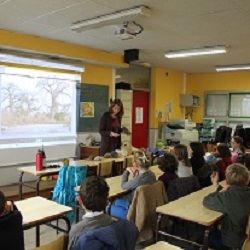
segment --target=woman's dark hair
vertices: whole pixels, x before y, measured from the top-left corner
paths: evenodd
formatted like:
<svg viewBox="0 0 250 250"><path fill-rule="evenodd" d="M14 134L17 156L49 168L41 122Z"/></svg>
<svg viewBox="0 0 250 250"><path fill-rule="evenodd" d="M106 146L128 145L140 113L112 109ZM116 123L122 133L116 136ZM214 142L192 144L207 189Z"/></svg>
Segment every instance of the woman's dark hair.
<svg viewBox="0 0 250 250"><path fill-rule="evenodd" d="M231 152L227 144L225 143L220 143L217 147L217 152L220 154L217 156L222 157L231 157Z"/></svg>
<svg viewBox="0 0 250 250"><path fill-rule="evenodd" d="M248 154L247 153L244 157L244 164L246 168L250 171L250 155Z"/></svg>
<svg viewBox="0 0 250 250"><path fill-rule="evenodd" d="M235 136L232 138L238 145L239 143L239 147L242 152L245 153L245 148L243 144L243 138L239 136Z"/></svg>
<svg viewBox="0 0 250 250"><path fill-rule="evenodd" d="M169 153L164 153L164 155L160 157L159 158L159 167L162 171L166 173L166 172L173 173L177 170L178 166L178 162L175 156Z"/></svg>
<svg viewBox="0 0 250 250"><path fill-rule="evenodd" d="M112 113L112 110L115 105L118 105L120 108L120 112L116 115L119 116L121 119L124 114L124 110L122 101L119 99L113 99L115 100L110 100L110 103L109 112Z"/></svg>
<svg viewBox="0 0 250 250"><path fill-rule="evenodd" d="M1 190L0 193L0 215L4 212L6 203L6 199L5 196Z"/></svg>
<svg viewBox="0 0 250 250"><path fill-rule="evenodd" d="M80 196L82 200L83 204L86 208L87 210L94 211L104 211L105 207L106 207L109 193L109 187L106 182L102 177L96 176L90 176L81 184L80 191Z"/></svg>
<svg viewBox="0 0 250 250"><path fill-rule="evenodd" d="M188 154L187 147L185 145L181 144L178 144L174 146L174 153L176 157L179 160L177 161L181 161L184 162L185 166L191 167L191 165L188 158Z"/></svg>
<svg viewBox="0 0 250 250"><path fill-rule="evenodd" d="M203 157L205 155L205 151L202 143L200 142L192 142L191 141L190 146L192 150L192 156L197 157Z"/></svg>

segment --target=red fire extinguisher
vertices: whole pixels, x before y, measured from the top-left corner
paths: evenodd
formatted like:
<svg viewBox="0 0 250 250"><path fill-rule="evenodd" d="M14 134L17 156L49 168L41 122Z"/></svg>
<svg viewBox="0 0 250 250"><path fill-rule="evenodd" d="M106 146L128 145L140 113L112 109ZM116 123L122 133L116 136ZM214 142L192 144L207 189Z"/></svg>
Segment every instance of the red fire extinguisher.
<svg viewBox="0 0 250 250"><path fill-rule="evenodd" d="M43 166L43 156L41 151L39 149L36 155L36 171L41 171Z"/></svg>

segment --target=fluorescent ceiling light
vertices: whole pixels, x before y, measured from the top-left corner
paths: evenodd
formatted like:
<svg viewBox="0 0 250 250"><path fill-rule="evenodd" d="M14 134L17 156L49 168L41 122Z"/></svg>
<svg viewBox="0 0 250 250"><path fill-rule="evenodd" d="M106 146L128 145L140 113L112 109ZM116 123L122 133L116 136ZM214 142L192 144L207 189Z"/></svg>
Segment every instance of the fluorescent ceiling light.
<svg viewBox="0 0 250 250"><path fill-rule="evenodd" d="M97 17L84 20L74 23L71 26L71 30L78 32L80 32L86 30L94 29L108 25L119 23L121 23L125 21L128 21L135 20L136 17L141 16L150 16L151 12L151 9L146 6L138 6L133 8L122 10L108 14L104 15L98 16Z"/></svg>
<svg viewBox="0 0 250 250"><path fill-rule="evenodd" d="M241 65L230 65L220 66L216 66L216 70L217 72L232 71L248 70L250 70L250 64L245 64Z"/></svg>
<svg viewBox="0 0 250 250"><path fill-rule="evenodd" d="M165 57L170 58L188 57L195 56L213 54L226 53L226 47L223 45L220 45L211 47L206 47L191 49L186 49L174 51L169 51L165 53Z"/></svg>

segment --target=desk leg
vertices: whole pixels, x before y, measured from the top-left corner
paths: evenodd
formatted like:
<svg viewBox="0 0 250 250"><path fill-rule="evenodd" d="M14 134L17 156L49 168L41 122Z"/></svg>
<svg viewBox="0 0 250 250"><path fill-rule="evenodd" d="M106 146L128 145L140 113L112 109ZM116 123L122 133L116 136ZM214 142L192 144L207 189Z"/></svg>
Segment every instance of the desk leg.
<svg viewBox="0 0 250 250"><path fill-rule="evenodd" d="M41 177L40 175L36 182L36 196L39 196L39 190L40 182L43 176L42 174Z"/></svg>
<svg viewBox="0 0 250 250"><path fill-rule="evenodd" d="M39 247L40 245L40 226L36 226L36 247Z"/></svg>
<svg viewBox="0 0 250 250"><path fill-rule="evenodd" d="M158 232L161 224L162 216L160 213L158 216L156 228L155 239L156 243L158 240Z"/></svg>
<svg viewBox="0 0 250 250"><path fill-rule="evenodd" d="M24 172L21 172L19 176L19 200L22 200L22 191L23 181L22 180Z"/></svg>
<svg viewBox="0 0 250 250"><path fill-rule="evenodd" d="M208 250L208 241L209 233L209 231L210 233L209 228L206 228L204 235L204 240L202 250Z"/></svg>

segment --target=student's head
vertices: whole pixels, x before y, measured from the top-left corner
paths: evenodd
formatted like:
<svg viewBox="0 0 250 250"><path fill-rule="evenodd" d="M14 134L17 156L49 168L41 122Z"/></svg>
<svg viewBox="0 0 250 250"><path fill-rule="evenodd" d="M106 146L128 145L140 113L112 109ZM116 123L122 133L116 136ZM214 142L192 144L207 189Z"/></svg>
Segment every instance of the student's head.
<svg viewBox="0 0 250 250"><path fill-rule="evenodd" d="M238 136L234 136L231 140L231 147L234 149L239 149L243 151L244 154L245 151L245 147L244 149L243 141L242 137Z"/></svg>
<svg viewBox="0 0 250 250"><path fill-rule="evenodd" d="M115 100L111 101L109 109L109 112L117 116L118 116L122 117L124 113L124 111L123 104L120 99L113 99Z"/></svg>
<svg viewBox="0 0 250 250"><path fill-rule="evenodd" d="M248 154L246 154L244 158L244 164L246 168L250 171L250 155Z"/></svg>
<svg viewBox="0 0 250 250"><path fill-rule="evenodd" d="M205 151L202 143L200 142L191 142L190 145L190 147L192 151L192 156L197 157L203 157L205 155Z"/></svg>
<svg viewBox="0 0 250 250"><path fill-rule="evenodd" d="M227 144L223 143L220 143L217 147L216 151L217 151L219 157L231 157L231 152Z"/></svg>
<svg viewBox="0 0 250 250"><path fill-rule="evenodd" d="M5 196L1 190L0 193L0 215L5 211L6 205L6 200Z"/></svg>
<svg viewBox="0 0 250 250"><path fill-rule="evenodd" d="M226 172L226 181L228 185L244 186L248 184L249 180L249 172L247 168L241 164L237 163L235 163L227 167Z"/></svg>
<svg viewBox="0 0 250 250"><path fill-rule="evenodd" d="M188 158L188 154L187 147L184 145L182 144L178 144L174 146L174 154L176 157L178 161L180 161L184 162L186 166L190 166L190 164Z"/></svg>
<svg viewBox="0 0 250 250"><path fill-rule="evenodd" d="M169 153L164 153L164 155L160 157L159 158L159 168L164 172L175 173L176 169L177 171L178 166L178 162L175 156Z"/></svg>
<svg viewBox="0 0 250 250"><path fill-rule="evenodd" d="M106 182L102 177L96 176L90 176L81 184L80 191L80 199L79 201L87 210L92 211L104 211L105 207L106 207L109 193L109 187Z"/></svg>
<svg viewBox="0 0 250 250"><path fill-rule="evenodd" d="M150 167L150 163L148 158L146 157L145 152L141 151L137 151L135 154L135 158L134 159L136 166L142 169L146 170Z"/></svg>

